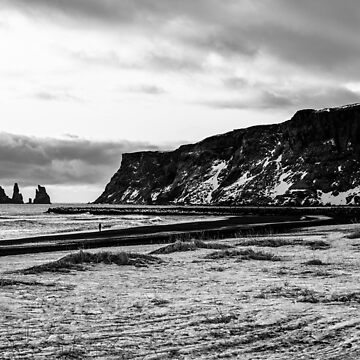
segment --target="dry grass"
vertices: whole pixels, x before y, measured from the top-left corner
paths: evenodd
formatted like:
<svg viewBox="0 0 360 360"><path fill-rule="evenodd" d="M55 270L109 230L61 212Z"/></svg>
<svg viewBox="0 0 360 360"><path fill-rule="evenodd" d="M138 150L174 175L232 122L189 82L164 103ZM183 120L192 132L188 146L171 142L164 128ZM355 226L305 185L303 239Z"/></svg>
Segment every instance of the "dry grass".
<svg viewBox="0 0 360 360"><path fill-rule="evenodd" d="M153 305L158 306L165 306L169 304L170 302L169 300L157 297L150 300L150 301Z"/></svg>
<svg viewBox="0 0 360 360"><path fill-rule="evenodd" d="M308 246L312 250L325 250L330 248L330 244L322 240L305 240L298 238L294 239L282 238L278 238L274 237L272 238L252 238L248 239L248 238L242 240L235 245L238 246L247 246L268 247L272 247L293 246L297 245Z"/></svg>
<svg viewBox="0 0 360 360"><path fill-rule="evenodd" d="M330 248L331 246L328 242L321 240L308 240L304 242L304 245L309 247L312 250L326 250Z"/></svg>
<svg viewBox="0 0 360 360"><path fill-rule="evenodd" d="M85 353L84 350L80 349L70 349L68 350L63 350L58 353L56 357L56 359L67 360L75 360L79 359L79 360L87 358Z"/></svg>
<svg viewBox="0 0 360 360"><path fill-rule="evenodd" d="M120 266L123 265L146 266L152 264L157 264L162 262L162 260L154 256L141 254L121 252L117 253L105 252L94 253L79 251L79 252L67 255L57 260L18 271L19 273L26 274L35 274L45 272L69 272L72 270L79 270L81 271L87 269L84 265L104 263L105 264L115 264Z"/></svg>
<svg viewBox="0 0 360 360"><path fill-rule="evenodd" d="M323 266L328 265L330 264L326 263L319 259L312 259L303 263L304 265L315 266Z"/></svg>
<svg viewBox="0 0 360 360"><path fill-rule="evenodd" d="M294 286L278 286L272 288L261 291L260 294L253 296L256 298L267 298L273 296L278 297L282 297L294 299L298 302L309 303L342 303L346 304L355 303L360 303L360 292L339 293L335 293L329 294L319 292L311 289Z"/></svg>
<svg viewBox="0 0 360 360"><path fill-rule="evenodd" d="M30 281L14 279L0 278L0 289L1 287L10 286L24 285L31 286L44 286L53 287L57 285L54 283L43 283L35 281Z"/></svg>
<svg viewBox="0 0 360 360"><path fill-rule="evenodd" d="M263 239L259 238L246 238L237 243L236 246L248 246L267 247L277 247L288 246L300 243L303 241L300 239L295 239L279 238L273 237L275 238L267 238Z"/></svg>
<svg viewBox="0 0 360 360"><path fill-rule="evenodd" d="M251 249L239 250L225 250L221 251L213 252L205 256L206 259L212 259L233 258L237 258L240 260L249 260L272 261L280 261L284 260L280 257L270 253L261 251L256 251L250 248Z"/></svg>
<svg viewBox="0 0 360 360"><path fill-rule="evenodd" d="M352 232L346 236L349 239L356 239L360 238L360 230L354 230L356 231Z"/></svg>
<svg viewBox="0 0 360 360"><path fill-rule="evenodd" d="M197 239L190 241L185 241L177 240L176 242L166 246L162 247L151 252L150 254L167 254L177 252L194 251L200 248L211 249L228 249L232 247L230 245L213 242L208 242L206 243Z"/></svg>

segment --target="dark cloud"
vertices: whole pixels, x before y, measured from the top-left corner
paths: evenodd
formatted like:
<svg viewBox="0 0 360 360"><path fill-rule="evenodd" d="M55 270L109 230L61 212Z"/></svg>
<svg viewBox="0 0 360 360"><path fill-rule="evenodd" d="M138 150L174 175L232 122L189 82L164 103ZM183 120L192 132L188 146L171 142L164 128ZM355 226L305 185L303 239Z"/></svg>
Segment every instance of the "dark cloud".
<svg viewBox="0 0 360 360"><path fill-rule="evenodd" d="M34 97L40 100L49 101L81 101L79 98L68 93L51 92L45 91L41 91L34 94Z"/></svg>
<svg viewBox="0 0 360 360"><path fill-rule="evenodd" d="M356 38L350 43L348 38L340 39L331 36L327 33L319 32L298 31L297 29L285 28L276 24L268 24L270 25L246 30L249 39L261 49L279 59L296 65L312 71L316 70L326 72L336 70L341 75L345 75L351 66L352 73L360 73L354 66L360 55L360 41Z"/></svg>
<svg viewBox="0 0 360 360"><path fill-rule="evenodd" d="M249 86L250 86L249 82L246 78L240 77L234 76L236 77L229 77L223 80L224 85L226 88L233 89L243 89Z"/></svg>
<svg viewBox="0 0 360 360"><path fill-rule="evenodd" d="M123 60L115 51L111 51L104 53L93 54L82 51L80 52L74 52L70 54L71 57L88 65L111 67L115 69L146 70L150 70L158 72L184 72L186 73L201 72L205 69L202 64L203 57L199 57L191 56L188 54L180 56L173 54L150 53L132 62Z"/></svg>
<svg viewBox="0 0 360 360"><path fill-rule="evenodd" d="M0 185L8 185L16 181L20 182L25 186L31 186L38 183L51 185L94 184L105 185L119 166L122 153L144 150L156 150L160 148L144 142L121 141L117 142L107 141L92 141L70 136L68 139L40 138L4 133L0 133Z"/></svg>
<svg viewBox="0 0 360 360"><path fill-rule="evenodd" d="M86 65L104 66L116 68L129 69L137 69L141 67L140 63L135 63L123 61L115 51L111 51L104 53L98 53L96 54L92 53L88 53L84 51L74 52L70 53L70 56L76 60L88 64Z"/></svg>
<svg viewBox="0 0 360 360"><path fill-rule="evenodd" d="M265 91L251 98L240 98L221 100L217 100L205 102L204 104L211 107L222 109L270 109L287 108L295 104L292 99L288 97Z"/></svg>
<svg viewBox="0 0 360 360"><path fill-rule="evenodd" d="M344 76L347 70L355 71L360 53L360 39L358 35L360 16L358 1L348 0L344 3L336 0L306 0L302 1L290 0L257 1L211 0L158 0L154 1L146 0L58 0L54 1L44 0L2 0L2 2L32 14L44 16L61 16L81 24L89 20L96 20L106 25L131 26L148 31L160 32L163 27L175 21L184 21L186 30L190 27L191 31L179 31L167 36L173 40L182 41L182 45L200 48L206 51L214 51L222 54L243 55L257 55L266 52L278 58L304 67L309 66L328 71L336 69ZM153 57L153 63L176 70L191 69L202 64L189 63L186 57L180 60L169 57ZM108 61L116 64L116 56Z"/></svg>
<svg viewBox="0 0 360 360"><path fill-rule="evenodd" d="M152 95L161 95L166 93L166 91L162 88L155 85L140 85L142 86L137 86L129 88L128 91L135 93L145 94Z"/></svg>
<svg viewBox="0 0 360 360"><path fill-rule="evenodd" d="M1 1L9 6L15 7L34 15L39 14L45 14L49 16L64 16L75 19L79 22L85 22L90 19L97 20L107 23L126 24L135 22L152 23L161 19L168 19L169 21L175 18L186 17L198 19L201 16L219 13L223 6L218 0L197 0L196 2L189 0L178 1L176 0L158 0L154 1L144 0L104 0L100 1L96 0L33 0L3 0Z"/></svg>
<svg viewBox="0 0 360 360"><path fill-rule="evenodd" d="M360 39L358 35L360 16L358 1L348 0L344 3L336 0L306 0L302 1L290 0L257 1L211 0L158 0L154 1L144 0L58 0L54 1L44 0L0 0L7 5L38 16L61 16L78 24L84 24L90 20L95 20L107 26L131 26L151 32L161 33L162 29L171 23L184 21L183 27L171 34L163 34L167 39L208 51L213 51L226 55L260 55L266 52L285 61L305 67L310 66L317 70L332 71L336 69L344 77L349 70L353 74L359 75L357 63L360 53ZM186 57L179 60L170 56L153 57L153 64L176 70L191 69L202 64L189 63ZM117 63L116 56L108 59L109 63Z"/></svg>
<svg viewBox="0 0 360 360"><path fill-rule="evenodd" d="M303 108L320 108L338 106L345 104L360 102L360 94L341 87L331 87L326 86L322 87L310 87L302 89L295 89L287 91L265 90L258 91L253 97L241 98L241 95L234 99L218 100L209 101L202 103L208 106L223 109L289 109L293 111Z"/></svg>
<svg viewBox="0 0 360 360"><path fill-rule="evenodd" d="M201 62L198 58L193 58L189 56L182 56L153 54L148 56L146 60L144 61L144 65L158 71L163 71L186 72L195 72L203 70L203 66Z"/></svg>
<svg viewBox="0 0 360 360"><path fill-rule="evenodd" d="M294 100L294 104L297 109L304 108L319 108L339 106L346 104L356 103L360 101L360 93L355 92L347 89L343 87L329 87L325 86L323 87L315 88L311 88L295 91L289 94Z"/></svg>
<svg viewBox="0 0 360 360"><path fill-rule="evenodd" d="M191 72L206 71L203 64L210 52L221 54L225 60L234 61L239 57L262 59L272 58L279 65L284 64L293 66L294 73L298 69L312 78L326 77L340 83L360 81L360 69L358 65L360 54L360 38L358 34L360 19L359 4L357 0L349 0L342 2L335 0L260 0L256 1L248 0L104 0L0 0L3 4L42 19L72 22L75 26L93 26L94 21L100 26L113 29L117 32L119 27L128 27L133 29L136 34L152 40L155 47L159 52L151 52L147 54L135 64L124 63L114 51L104 55L77 54L78 58L89 63L125 68L137 68L158 71ZM287 95L269 91L267 95L261 87L263 104L274 106L297 104L303 102L295 100L286 101ZM162 51L160 39L178 49L177 53ZM354 97L350 94L343 96L343 92L338 92L339 96L335 102ZM245 103L228 101L232 107L249 106Z"/></svg>

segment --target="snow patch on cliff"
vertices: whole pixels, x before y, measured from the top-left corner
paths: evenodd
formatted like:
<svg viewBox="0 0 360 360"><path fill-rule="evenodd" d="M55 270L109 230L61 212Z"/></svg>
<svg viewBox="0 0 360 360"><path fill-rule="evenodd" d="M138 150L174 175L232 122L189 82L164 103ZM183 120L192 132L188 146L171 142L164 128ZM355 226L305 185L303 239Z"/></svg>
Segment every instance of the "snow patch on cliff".
<svg viewBox="0 0 360 360"><path fill-rule="evenodd" d="M228 162L220 160L218 160L213 163L206 177L207 179L203 182L194 182L188 185L184 190L180 197L176 201L177 203L188 202L195 204L207 204L211 203L212 199L213 192L219 188L220 184L220 175L223 170L227 168Z"/></svg>
<svg viewBox="0 0 360 360"><path fill-rule="evenodd" d="M212 174L212 176L207 180L204 183L205 186L208 185L210 186L210 190L208 193L206 200L207 203L210 203L212 199L212 195L215 190L220 186L219 180L219 176L222 170L224 170L227 166L228 165L226 161L221 161L219 162L214 164L212 167L210 174Z"/></svg>
<svg viewBox="0 0 360 360"><path fill-rule="evenodd" d="M238 189L243 187L249 182L255 178L258 174L253 176L251 176L249 171L246 171L238 180L228 187L228 189Z"/></svg>
<svg viewBox="0 0 360 360"><path fill-rule="evenodd" d="M332 191L327 193L320 191L322 190L318 190L318 196L320 200L323 205L329 204L334 205L348 205L355 204L353 197L357 195L358 196L360 196L360 186L355 187L346 191L337 193L337 195L333 195Z"/></svg>
<svg viewBox="0 0 360 360"><path fill-rule="evenodd" d="M151 195L151 199L152 201L156 201L158 197L161 192L162 191L154 191Z"/></svg>
<svg viewBox="0 0 360 360"><path fill-rule="evenodd" d="M291 180L287 179L293 174L291 171L288 171L280 175L276 184L271 191L271 197L274 198L279 195L284 195L289 189L293 184Z"/></svg>
<svg viewBox="0 0 360 360"><path fill-rule="evenodd" d="M260 174L258 174L251 176L250 171L245 171L242 176L237 179L234 183L224 188L223 187L223 192L221 196L221 200L223 201L227 201L237 196L241 191L245 190L246 186L254 179L259 175Z"/></svg>

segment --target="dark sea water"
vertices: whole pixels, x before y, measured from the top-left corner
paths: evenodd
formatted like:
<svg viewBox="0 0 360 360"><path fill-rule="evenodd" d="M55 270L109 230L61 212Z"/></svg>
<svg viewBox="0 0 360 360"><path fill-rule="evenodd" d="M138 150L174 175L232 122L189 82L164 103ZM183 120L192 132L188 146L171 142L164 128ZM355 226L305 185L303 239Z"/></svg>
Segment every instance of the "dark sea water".
<svg viewBox="0 0 360 360"><path fill-rule="evenodd" d="M195 218L187 216L165 216L143 215L120 215L115 216L95 215L85 214L69 215L47 214L49 205L23 204L24 205L0 204L0 240L55 233L59 233L79 231L97 231L100 222L103 229L111 229L132 227L149 225L154 224L167 224L177 222L190 221ZM53 206L79 206L84 204L57 204ZM196 219L201 219L201 216L197 216Z"/></svg>

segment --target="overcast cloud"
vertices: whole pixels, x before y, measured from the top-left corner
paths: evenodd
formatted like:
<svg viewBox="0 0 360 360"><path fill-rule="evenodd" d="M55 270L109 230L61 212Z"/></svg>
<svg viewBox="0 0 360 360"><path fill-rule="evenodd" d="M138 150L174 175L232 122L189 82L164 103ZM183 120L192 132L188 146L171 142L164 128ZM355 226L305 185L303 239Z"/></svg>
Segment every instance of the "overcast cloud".
<svg viewBox="0 0 360 360"><path fill-rule="evenodd" d="M223 70L229 72L229 68L233 63L249 67L249 60L258 69L259 77L274 74L273 83L259 83L249 106L262 109L274 104L275 109L280 104L302 106L301 102L290 98L286 101L270 101L265 104L255 102L265 93L276 94L279 86L291 88L290 96L303 97L295 91L299 84L299 80L295 75L304 74L304 81L320 82L320 88L326 86L339 87L338 92L344 94L342 90L346 84L360 81L360 71L358 65L360 53L360 40L359 35L360 12L357 0L348 0L341 2L334 0L305 0L301 1L289 0L239 0L152 0L18 0L0 0L6 8L14 10L43 23L55 21L59 26L70 25L75 30L81 28L94 31L94 26L101 31L116 33L123 29L133 36L148 42L141 50L141 55L128 63L116 49L110 49L108 54L78 52L79 59L87 63L101 63L105 66L116 66L122 68L139 68L150 71L157 70L175 72L189 71L208 72L210 77L215 70L206 66L210 56L215 54L222 58ZM40 92L38 97L49 100L56 96ZM349 98L339 97L339 101L353 101L353 94L349 92ZM282 98L286 95L274 95L274 98ZM281 71L283 65L286 70L286 74ZM271 62L276 62L277 66L272 66ZM254 70L248 76L254 76ZM234 65L234 76L237 69ZM162 86L154 84L154 88ZM202 103L209 103L198 99Z"/></svg>
<svg viewBox="0 0 360 360"><path fill-rule="evenodd" d="M274 0L270 1L260 0L251 1L247 0L181 0L121 0L1 0L7 6L43 20L70 22L75 26L92 26L92 21L97 21L99 26L116 28L121 27L131 27L139 32L155 33L171 40L175 40L187 47L193 47L224 54L256 56L262 52L266 52L280 59L303 67L310 66L326 71L334 68L344 75L344 68L354 65L360 53L360 40L358 35L360 16L357 0L346 0L342 2L335 0L304 0L300 1L290 0Z"/></svg>
<svg viewBox="0 0 360 360"><path fill-rule="evenodd" d="M0 133L0 164L2 185L8 185L18 181L24 186L31 186L37 184L58 185L105 184L110 178L120 165L121 155L126 152L132 152L146 149L151 150L156 150L160 148L147 143L123 141L115 142L93 141L77 138L62 139L48 138L38 138L4 133Z"/></svg>

